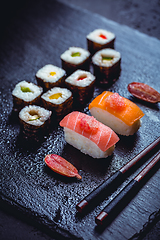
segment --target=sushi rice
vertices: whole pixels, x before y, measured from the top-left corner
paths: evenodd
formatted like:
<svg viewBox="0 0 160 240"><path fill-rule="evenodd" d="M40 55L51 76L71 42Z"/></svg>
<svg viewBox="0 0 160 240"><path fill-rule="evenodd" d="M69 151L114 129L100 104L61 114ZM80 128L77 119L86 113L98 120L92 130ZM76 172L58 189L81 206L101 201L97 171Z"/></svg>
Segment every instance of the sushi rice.
<svg viewBox="0 0 160 240"><path fill-rule="evenodd" d="M40 87L34 84L35 83L28 82L24 80L25 81L22 81L17 84L12 92L13 97L17 97L16 98L24 100L26 102L30 102L34 100L36 98L42 94L43 90L44 89ZM24 89L24 91L21 90Z"/></svg>
<svg viewBox="0 0 160 240"><path fill-rule="evenodd" d="M43 80L45 82L49 82L54 83L56 82L64 76L66 72L61 68L58 67L51 64L48 64L46 65L37 71L39 72L36 73L36 77Z"/></svg>
<svg viewBox="0 0 160 240"><path fill-rule="evenodd" d="M43 108L39 106L34 105L30 105L25 107L19 112L19 116L20 120L21 120L30 125L36 126L39 127L43 125L50 117L52 113L52 112ZM34 119L35 117L35 121Z"/></svg>
<svg viewBox="0 0 160 240"><path fill-rule="evenodd" d="M87 39L100 44L105 44L113 40L114 38L115 40L115 34L109 31L102 29L97 29L87 35ZM99 36L102 35L103 35L107 37L106 39L105 39Z"/></svg>
<svg viewBox="0 0 160 240"><path fill-rule="evenodd" d="M120 61L121 57L121 54L117 51L113 49L109 48L104 49L100 50L97 53L96 52L92 58L92 62L96 65L104 67L111 67ZM102 60L103 57L107 57L112 58L111 60L103 61Z"/></svg>
<svg viewBox="0 0 160 240"><path fill-rule="evenodd" d="M80 64L86 60L88 57L89 59L90 54L89 51L86 50L82 48L78 47L71 47L67 50L62 54L61 53L61 58L62 60L71 64ZM79 56L74 56L76 57L71 56L75 53L79 53L81 55Z"/></svg>
<svg viewBox="0 0 160 240"><path fill-rule="evenodd" d="M94 158L105 158L111 155L112 155L113 152L115 148L115 145L114 145L105 151L103 151L93 142L89 139L83 136L68 128L64 127L64 134L66 142L73 146L74 147L80 150L82 153L87 154Z"/></svg>
<svg viewBox="0 0 160 240"><path fill-rule="evenodd" d="M90 113L99 121L108 126L112 129L118 134L127 136L132 135L136 132L137 132L141 125L141 120L139 119L136 121L130 126L123 122L123 121L112 114L108 112L107 111L96 107L92 107L90 110Z"/></svg>
<svg viewBox="0 0 160 240"><path fill-rule="evenodd" d="M55 87L53 88L50 90L49 90L41 96L41 98L48 102L55 104L61 104L66 101L66 100L72 96L72 92L66 88ZM59 97L57 98L52 98L51 96L55 94L59 94Z"/></svg>
<svg viewBox="0 0 160 240"><path fill-rule="evenodd" d="M82 70L80 70L80 69L76 71L67 78L66 77L65 82L76 86L83 87L89 86L94 80L95 82L95 76L90 73L90 72ZM80 79L79 81L79 78L83 78L82 80Z"/></svg>

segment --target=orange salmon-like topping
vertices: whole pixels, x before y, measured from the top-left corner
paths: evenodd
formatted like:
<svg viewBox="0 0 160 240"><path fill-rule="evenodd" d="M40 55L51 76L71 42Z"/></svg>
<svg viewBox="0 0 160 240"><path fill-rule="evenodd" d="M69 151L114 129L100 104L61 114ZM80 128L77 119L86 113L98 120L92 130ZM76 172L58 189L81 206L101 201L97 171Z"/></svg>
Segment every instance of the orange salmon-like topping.
<svg viewBox="0 0 160 240"><path fill-rule="evenodd" d="M126 105L124 100L123 97L122 97L117 93L113 93L115 94L110 95L105 99L106 107L109 108L113 109L115 111L121 111L125 109Z"/></svg>
<svg viewBox="0 0 160 240"><path fill-rule="evenodd" d="M136 104L129 100L123 97L122 97L118 94L113 93L108 91L106 91L99 95L90 103L89 108L90 110L92 107L96 107L106 111L106 110L110 113L114 115L116 117L120 119L129 126L130 126L136 121L144 116L144 114L142 111Z"/></svg>
<svg viewBox="0 0 160 240"><path fill-rule="evenodd" d="M80 128L86 132L94 134L98 131L99 125L97 121L94 117L89 117L89 119L86 115L84 118L83 116L80 120Z"/></svg>

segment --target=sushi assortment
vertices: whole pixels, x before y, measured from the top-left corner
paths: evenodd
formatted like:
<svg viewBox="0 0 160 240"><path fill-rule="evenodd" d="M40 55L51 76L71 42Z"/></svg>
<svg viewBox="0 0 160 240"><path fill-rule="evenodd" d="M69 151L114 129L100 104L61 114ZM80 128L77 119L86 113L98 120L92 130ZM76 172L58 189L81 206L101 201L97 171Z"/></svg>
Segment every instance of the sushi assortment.
<svg viewBox="0 0 160 240"><path fill-rule="evenodd" d="M74 100L77 106L78 104L82 105L89 101L92 98L94 89L95 80L95 76L90 73L90 72L82 70L80 70L80 69L76 71L67 78L65 79L65 83L68 88L73 92Z"/></svg>
<svg viewBox="0 0 160 240"><path fill-rule="evenodd" d="M141 125L141 118L145 115L136 104L114 92L104 91L89 103L89 109L91 116L83 113L75 109L77 107L83 107L92 99L96 82L103 87L103 84L111 85L119 76L121 68L121 54L114 49L115 34L102 29L97 29L87 35L88 50L78 47L71 47L60 55L62 69L49 63L37 71L36 75L37 85L31 82L23 81L17 84L12 92L13 100L13 109L19 111L19 118L22 131L25 136L32 138L38 138L44 134L49 127L51 120L51 116L56 119L64 130L64 135L66 142L73 146L85 154L87 154L94 158L105 158L112 154L115 148L116 143L120 140L117 134L127 136L132 135L137 132ZM94 75L89 71L91 63L93 67Z"/></svg>
<svg viewBox="0 0 160 240"><path fill-rule="evenodd" d="M87 38L87 43L89 52L93 55L96 52L102 49L107 48L114 48L115 36L115 34L111 32L104 29L96 29L88 34L86 38Z"/></svg>
<svg viewBox="0 0 160 240"><path fill-rule="evenodd" d="M78 47L71 47L63 53L61 54L62 68L66 71L68 75L71 74L78 69L89 70L90 62L90 52L82 48Z"/></svg>
<svg viewBox="0 0 160 240"><path fill-rule="evenodd" d="M106 91L99 95L90 103L89 108L91 114L98 120L104 124L112 128L118 134L127 136L132 135L136 132L137 132L141 125L141 118L145 115L142 111L136 104L129 100L125 98L120 96L118 93L114 93L107 91Z"/></svg>
<svg viewBox="0 0 160 240"><path fill-rule="evenodd" d="M119 137L114 132L112 129L97 121L95 118L83 113L76 111L73 112L65 116L60 123L60 126L64 128L65 139L67 143L71 144L73 146L78 149L82 152L91 156L94 158L105 158L113 153L115 146L115 144L119 141Z"/></svg>

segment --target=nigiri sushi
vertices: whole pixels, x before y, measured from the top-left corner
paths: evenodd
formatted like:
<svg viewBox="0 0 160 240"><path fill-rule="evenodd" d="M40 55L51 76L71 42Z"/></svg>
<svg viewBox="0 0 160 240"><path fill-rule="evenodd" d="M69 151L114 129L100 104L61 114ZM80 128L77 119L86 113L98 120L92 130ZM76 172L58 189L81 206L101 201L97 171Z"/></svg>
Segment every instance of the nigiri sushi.
<svg viewBox="0 0 160 240"><path fill-rule="evenodd" d="M94 158L105 158L113 153L113 152L115 148L115 144L119 141L119 137L117 135L113 130L101 123L97 121L94 117L77 111L73 111L67 115L61 120L60 125L62 127L64 127L64 131L65 137L66 142L78 149L82 152L91 156Z"/></svg>
<svg viewBox="0 0 160 240"><path fill-rule="evenodd" d="M117 134L129 136L130 135L132 135L140 128L141 124L141 118L145 115L142 111L136 104L129 100L123 97L122 97L117 93L113 93L108 91L104 91L103 93L99 95L89 104L89 108L91 115L92 115L99 121L113 129Z"/></svg>

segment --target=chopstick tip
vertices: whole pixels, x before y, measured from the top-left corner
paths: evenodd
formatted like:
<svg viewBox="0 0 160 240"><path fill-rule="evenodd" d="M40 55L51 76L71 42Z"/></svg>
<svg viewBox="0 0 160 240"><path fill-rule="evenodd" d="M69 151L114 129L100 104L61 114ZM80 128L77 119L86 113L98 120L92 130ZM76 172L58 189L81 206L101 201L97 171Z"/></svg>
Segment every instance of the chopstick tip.
<svg viewBox="0 0 160 240"><path fill-rule="evenodd" d="M77 204L76 207L77 211L81 213L83 210L88 204L89 203L85 200L83 200Z"/></svg>
<svg viewBox="0 0 160 240"><path fill-rule="evenodd" d="M106 212L102 211L99 215L95 217L95 221L97 225L103 225L103 224L105 220L108 215Z"/></svg>

